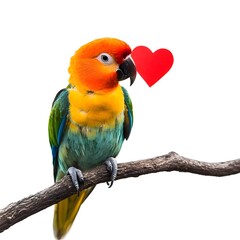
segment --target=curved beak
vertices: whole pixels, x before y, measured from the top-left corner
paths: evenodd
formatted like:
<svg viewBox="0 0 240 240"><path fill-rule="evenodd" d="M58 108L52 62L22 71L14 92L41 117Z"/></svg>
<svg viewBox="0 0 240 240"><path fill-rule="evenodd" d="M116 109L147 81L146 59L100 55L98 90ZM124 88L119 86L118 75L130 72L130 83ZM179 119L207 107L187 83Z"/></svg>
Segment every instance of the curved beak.
<svg viewBox="0 0 240 240"><path fill-rule="evenodd" d="M119 67L116 72L117 74L118 81L120 81L124 80L128 78L130 78L130 86L134 83L136 76L136 68L133 62L130 58L127 58L124 62L119 65Z"/></svg>

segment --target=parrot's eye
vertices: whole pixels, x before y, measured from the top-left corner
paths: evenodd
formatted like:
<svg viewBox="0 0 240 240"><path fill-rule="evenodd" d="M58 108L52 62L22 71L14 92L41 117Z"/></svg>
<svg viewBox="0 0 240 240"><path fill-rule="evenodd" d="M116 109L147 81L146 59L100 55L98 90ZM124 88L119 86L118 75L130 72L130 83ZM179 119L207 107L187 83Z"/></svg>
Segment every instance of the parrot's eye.
<svg viewBox="0 0 240 240"><path fill-rule="evenodd" d="M97 58L99 61L106 65L109 65L115 62L114 60L109 54L105 53L101 53Z"/></svg>

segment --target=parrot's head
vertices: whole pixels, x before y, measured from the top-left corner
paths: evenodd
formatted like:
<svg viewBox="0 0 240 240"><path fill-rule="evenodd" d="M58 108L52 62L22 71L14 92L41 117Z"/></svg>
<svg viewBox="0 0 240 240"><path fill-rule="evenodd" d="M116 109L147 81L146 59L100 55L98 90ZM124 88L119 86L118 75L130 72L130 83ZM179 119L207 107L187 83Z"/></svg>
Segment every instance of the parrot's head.
<svg viewBox="0 0 240 240"><path fill-rule="evenodd" d="M132 85L136 77L136 70L135 66L133 62L130 58L127 58L131 51L130 47L124 42L120 40L113 38L101 38L88 43L79 48L71 59L69 69L70 76L69 83L74 86L78 89L85 89L89 91L109 90L116 87L120 83L118 82L125 79L130 78L131 84Z"/></svg>

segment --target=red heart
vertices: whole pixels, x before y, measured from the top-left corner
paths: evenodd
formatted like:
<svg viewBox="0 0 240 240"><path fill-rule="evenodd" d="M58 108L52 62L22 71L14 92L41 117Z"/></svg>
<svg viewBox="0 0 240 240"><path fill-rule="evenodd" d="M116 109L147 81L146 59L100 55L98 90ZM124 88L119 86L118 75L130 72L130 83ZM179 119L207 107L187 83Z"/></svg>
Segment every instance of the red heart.
<svg viewBox="0 0 240 240"><path fill-rule="evenodd" d="M173 56L171 52L169 50L165 49L159 49L153 53L150 49L144 46L139 46L134 49L133 50L131 55L134 61L138 72L148 85L150 87L156 83L158 81L169 71L173 64Z"/></svg>

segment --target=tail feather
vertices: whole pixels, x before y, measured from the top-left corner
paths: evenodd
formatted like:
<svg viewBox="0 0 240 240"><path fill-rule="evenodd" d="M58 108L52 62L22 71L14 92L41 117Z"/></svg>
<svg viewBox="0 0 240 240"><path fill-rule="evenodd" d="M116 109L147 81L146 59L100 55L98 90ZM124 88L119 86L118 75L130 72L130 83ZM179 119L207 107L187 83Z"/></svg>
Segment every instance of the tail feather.
<svg viewBox="0 0 240 240"><path fill-rule="evenodd" d="M81 205L84 201L87 198L94 188L95 187L91 187L89 188L84 190L80 192L79 197L76 193L70 197L63 200L57 204L55 205L54 216L53 224L54 234L57 239L61 239L69 230L70 229L77 214Z"/></svg>

